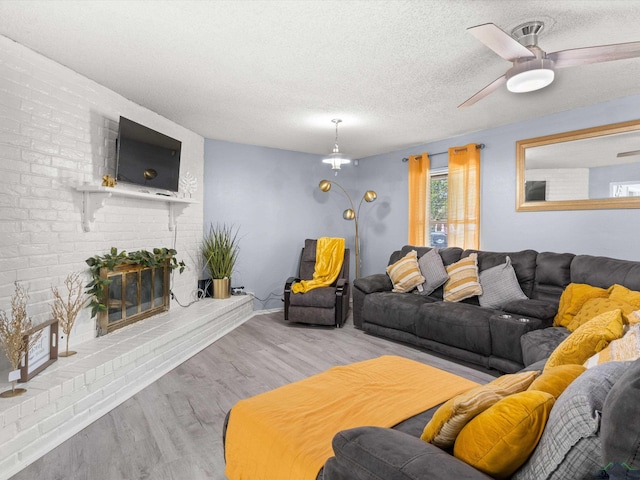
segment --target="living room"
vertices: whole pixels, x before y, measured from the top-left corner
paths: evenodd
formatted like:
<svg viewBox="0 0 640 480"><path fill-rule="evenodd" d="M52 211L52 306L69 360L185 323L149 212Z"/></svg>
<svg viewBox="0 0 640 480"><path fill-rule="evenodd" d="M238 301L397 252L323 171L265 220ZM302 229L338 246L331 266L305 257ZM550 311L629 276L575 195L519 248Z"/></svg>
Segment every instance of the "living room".
<svg viewBox="0 0 640 480"><path fill-rule="evenodd" d="M0 42L0 104L2 108L0 215L3 251L0 255L0 308L7 310L17 281L29 287L29 312L35 324L49 319L52 285L61 285L67 273L86 270L85 258L108 252L111 247L129 251L159 247L173 247L189 268L171 279L175 299L184 305L193 300L196 283L202 276L198 258L198 246L210 223L230 223L239 228L240 252L232 283L254 294L253 311L281 310L284 281L294 273L305 237L340 236L353 248L354 226L341 218L348 201L339 191L321 192L317 184L323 179L336 180L357 200L368 188L377 192L377 201L362 208L360 220L361 276L383 272L390 253L407 243L407 167L401 159L424 152L442 152L451 147L475 143L486 145L481 154L481 249L493 251L514 251L524 249L608 256L632 261L638 258L633 240L640 232L639 209L601 209L525 212L516 211L516 177L515 142L524 139L638 119L640 91L634 79L640 74L640 60L634 59L561 71L551 88L519 96L502 92L496 103L489 97L462 111L454 108L505 70L509 64L494 56L491 71L480 61L471 81L458 85L449 109L425 114L435 130L445 123L449 133L434 137L427 127L421 137L386 138L390 149L360 156L337 175L321 160L334 144L333 117L341 115L340 146L345 152L355 151L355 141L386 135L385 117L358 122L357 113L331 99L315 103L316 117L310 120L314 147L300 150L245 143L242 136L206 136L184 126L141 101L130 100L128 92L118 92L11 38L9 9L3 17ZM181 173L189 172L197 181L192 203L182 210L171 230L165 202L111 198L90 218L88 231L84 229L83 194L76 189L85 184L99 186L105 173L114 176L118 119L121 115L182 141ZM596 28L600 20L610 27L610 36L592 36L592 45L634 41L639 2L594 2L593 7L572 2L576 17ZM483 2L485 9L475 7L476 2L460 2L459 9L467 8L469 19L457 20L456 49L467 27L493 21L507 28L529 18L537 7L545 18L558 18L566 8L554 2L533 2L511 17L500 2ZM95 337L95 321L86 309L81 313L71 336L72 346L79 346ZM526 115L515 121L503 121L499 107L506 94ZM578 106L566 110L543 104L548 94L558 103L571 92ZM260 112L261 123L243 122L247 134L271 123L271 111ZM473 52L457 52L451 63L464 61L486 48L472 38ZM474 128L456 130L454 125L471 116L478 122ZM570 23L550 23L551 33L578 28ZM557 39L557 50L590 45L580 41L569 45ZM257 110L263 104L258 90L243 94L254 100ZM326 99L345 85L336 82L325 89ZM386 84L380 94L391 109L394 105ZM183 109L177 87L167 93L175 97L176 110ZM138 72L141 84L152 90L154 81ZM21 11L16 2L4 2L16 15ZM415 98L413 110L419 110L424 98ZM434 164L446 161L446 155L433 157ZM604 75L610 75L604 89L599 81ZM5 358L0 361L0 371L8 370ZM624 74L608 73L622 65ZM296 118L290 123L303 124L307 119ZM216 118L216 126L232 121ZM413 2L399 2L410 11ZM181 310L175 300L170 309ZM433 71L423 76L439 78ZM78 56L87 54L79 47Z"/></svg>

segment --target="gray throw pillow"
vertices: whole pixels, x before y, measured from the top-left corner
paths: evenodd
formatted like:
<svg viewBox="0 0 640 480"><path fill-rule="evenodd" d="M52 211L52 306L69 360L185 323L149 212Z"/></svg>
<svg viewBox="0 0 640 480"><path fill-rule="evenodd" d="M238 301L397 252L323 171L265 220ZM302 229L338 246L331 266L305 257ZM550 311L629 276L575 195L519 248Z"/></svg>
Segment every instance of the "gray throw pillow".
<svg viewBox="0 0 640 480"><path fill-rule="evenodd" d="M554 405L539 443L529 459L513 476L511 480L539 480L594 479L597 473L603 466L599 433L601 413L606 398L612 387L628 368L631 362L609 362L589 369L572 382L560 396Z"/></svg>
<svg viewBox="0 0 640 480"><path fill-rule="evenodd" d="M449 278L438 250L434 248L434 249L428 251L418 259L418 264L422 275L425 279L425 281L422 285L423 291L419 293L422 295L429 295L439 287L443 285L447 280Z"/></svg>
<svg viewBox="0 0 640 480"><path fill-rule="evenodd" d="M518 281L509 256L506 256L506 263L484 270L479 273L479 281L482 288L482 294L478 298L481 307L498 308L510 302L517 300L523 300L528 298L523 292Z"/></svg>

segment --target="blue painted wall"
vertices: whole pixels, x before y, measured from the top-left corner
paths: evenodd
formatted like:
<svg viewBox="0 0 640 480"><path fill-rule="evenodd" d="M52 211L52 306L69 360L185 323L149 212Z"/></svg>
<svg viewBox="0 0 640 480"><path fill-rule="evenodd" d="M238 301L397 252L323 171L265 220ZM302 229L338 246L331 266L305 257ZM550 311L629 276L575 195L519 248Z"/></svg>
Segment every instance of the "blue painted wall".
<svg viewBox="0 0 640 480"><path fill-rule="evenodd" d="M341 212L349 206L347 198L336 188L325 194L316 187L321 179L337 180L351 195L356 206L366 190L373 189L379 194L376 202L362 205L359 217L362 275L384 272L390 252L407 243L407 165L401 159L416 153L445 151L448 147L483 142L486 146L481 155L481 249L497 251L512 251L531 248L541 251L571 252L640 260L635 240L640 236L640 209L535 212L515 212L515 141L523 139L640 118L640 95L639 95L491 129L358 160L358 165L345 166L336 178L327 165L320 163L321 156L213 140L205 140L204 207L205 230L213 222L232 223L240 228L241 252L232 284L243 286L265 302L256 300L255 309L282 308L281 296L286 277L294 275L303 239L324 236L343 236L352 250L354 242L354 224L342 219ZM432 158L434 166L445 162L446 154ZM356 273L352 252L351 277Z"/></svg>
<svg viewBox="0 0 640 480"><path fill-rule="evenodd" d="M362 237L369 245L364 262L368 271L382 272L392 250L407 242L407 212L406 164L400 162L402 157L423 152L440 152L450 147L483 142L486 146L481 155L481 249L496 251L511 251L530 248L542 251L569 252L599 255L640 261L640 254L634 239L640 235L640 209L529 212L516 212L515 144L518 140L613 123L640 119L640 95L638 95L478 132L418 146L408 149L363 159L359 162L362 179L379 178L384 184L379 190L393 192L389 200L392 212L387 219L383 230L366 232Z"/></svg>
<svg viewBox="0 0 640 480"><path fill-rule="evenodd" d="M347 198L336 187L327 193L320 191L318 185L322 179L337 180L354 198L358 193L355 187L355 172L352 167L345 167L336 178L329 167L321 162L322 156L208 139L205 143L204 188L204 227L206 232L212 223L225 223L234 225L239 229L240 249L237 265L232 280L232 286L242 286L256 295L255 309L281 308L283 304L281 300L285 282L288 277L295 275L301 249L305 238L317 238L321 236L344 237L353 249L354 223L343 220L341 212L349 206ZM353 258L350 271L355 272Z"/></svg>

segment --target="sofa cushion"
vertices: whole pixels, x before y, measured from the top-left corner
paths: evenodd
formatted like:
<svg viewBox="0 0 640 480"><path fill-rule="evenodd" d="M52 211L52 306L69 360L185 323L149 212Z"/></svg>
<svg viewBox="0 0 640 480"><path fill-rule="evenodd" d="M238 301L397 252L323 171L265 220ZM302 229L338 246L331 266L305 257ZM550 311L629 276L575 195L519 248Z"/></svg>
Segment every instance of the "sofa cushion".
<svg viewBox="0 0 640 480"><path fill-rule="evenodd" d="M418 259L418 264L425 281L422 285L422 295L429 295L446 282L449 277L443 263L442 258L438 253L437 249L432 249Z"/></svg>
<svg viewBox="0 0 640 480"><path fill-rule="evenodd" d="M640 430L638 426L640 422L640 378L640 360L635 360L613 386L606 399L602 411L602 426L601 435L603 458L603 465L612 462L620 464L625 464L634 469L640 470Z"/></svg>
<svg viewBox="0 0 640 480"><path fill-rule="evenodd" d="M539 252L536 258L535 280L532 294L527 296L534 299L543 300L548 302L557 304L563 291L571 281L570 268L575 255L567 253Z"/></svg>
<svg viewBox="0 0 640 480"><path fill-rule="evenodd" d="M583 478L595 478L595 471L604 465L601 453L601 443L598 434L600 426L600 415L606 398L612 387L628 368L629 363L617 362L602 365L586 371L568 386L555 403L543 434L537 447L527 462L513 475L512 480L561 480Z"/></svg>
<svg viewBox="0 0 640 480"><path fill-rule="evenodd" d="M324 480L345 480L350 479L369 480L413 480L423 478L453 478L457 480L488 479L490 478L466 464L456 459L443 450L401 432L390 429L375 427L361 427L340 431L334 438L332 444L335 455L326 462L324 469Z"/></svg>
<svg viewBox="0 0 640 480"><path fill-rule="evenodd" d="M509 256L506 256L506 260L504 264L498 265L482 271L479 274L479 279L482 289L482 293L479 297L479 302L480 306L490 308L499 308L512 301L523 300L528 298L522 291L519 284Z"/></svg>
<svg viewBox="0 0 640 480"><path fill-rule="evenodd" d="M449 277L444 286L444 302L458 302L465 299L482 294L482 289L479 280L478 273L477 254L473 253L467 257L462 259L457 262L446 267L447 273Z"/></svg>
<svg viewBox="0 0 640 480"><path fill-rule="evenodd" d="M399 260L391 265L388 266L386 270L393 284L393 292L401 293L410 291L417 287L421 290L425 279L421 274L417 259L417 252L413 250Z"/></svg>
<svg viewBox="0 0 640 480"><path fill-rule="evenodd" d="M415 320L415 332L418 337L486 356L491 355L491 335L489 321L495 311L464 303L457 303L434 301L430 303L423 303L420 307L418 316ZM410 295L414 297L429 298L416 295Z"/></svg>
<svg viewBox="0 0 640 480"><path fill-rule="evenodd" d="M524 391L504 398L469 422L459 434L454 447L454 456L485 473L498 479L508 478L529 458L543 433L546 423L555 401L554 395L539 391Z"/></svg>
<svg viewBox="0 0 640 480"><path fill-rule="evenodd" d="M640 291L640 262L586 255L577 255L571 263L571 281L575 283L582 283L606 289L615 284L620 284L632 290Z"/></svg>
<svg viewBox="0 0 640 480"><path fill-rule="evenodd" d="M403 294L390 292L378 292L367 295L364 300L362 310L362 317L367 324L374 324L416 335L416 324L420 319L419 309L425 304L434 302L433 298L407 293Z"/></svg>
<svg viewBox="0 0 640 480"><path fill-rule="evenodd" d="M624 332L622 314L621 310L614 310L599 315L593 319L581 326L572 333L553 351L548 360L545 369L553 366L565 364L582 364L594 354L605 348L611 341L622 337Z"/></svg>
<svg viewBox="0 0 640 480"><path fill-rule="evenodd" d="M570 333L565 327L550 327L545 329L533 330L523 335L520 339L522 351L523 365L528 366L542 360L546 360L562 341L568 337Z"/></svg>
<svg viewBox="0 0 640 480"><path fill-rule="evenodd" d="M434 414L429 422L425 426L421 436L422 440L442 448L449 448L453 446L459 433L469 421L505 397L526 390L540 372L525 372L521 373L504 375L486 384L472 389L456 396L444 403Z"/></svg>

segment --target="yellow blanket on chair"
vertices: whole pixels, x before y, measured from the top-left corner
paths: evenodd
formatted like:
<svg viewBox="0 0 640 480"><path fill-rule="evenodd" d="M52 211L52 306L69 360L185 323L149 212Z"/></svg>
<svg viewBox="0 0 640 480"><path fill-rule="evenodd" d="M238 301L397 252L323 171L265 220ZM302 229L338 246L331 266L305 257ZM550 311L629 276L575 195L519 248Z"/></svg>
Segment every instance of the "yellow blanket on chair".
<svg viewBox="0 0 640 480"><path fill-rule="evenodd" d="M317 240L316 251L316 261L312 280L302 280L293 284L291 288L293 293L304 293L315 288L325 287L330 285L337 279L342 267L344 258L345 242L344 238L338 238L322 237Z"/></svg>
<svg viewBox="0 0 640 480"><path fill-rule="evenodd" d="M333 455L331 440L338 431L359 426L372 426L391 427L410 417L435 406L479 384L421 363L396 356L383 356L378 358L331 369L313 376L238 402L231 410L226 437L226 475L231 480L314 480L327 459Z"/></svg>

